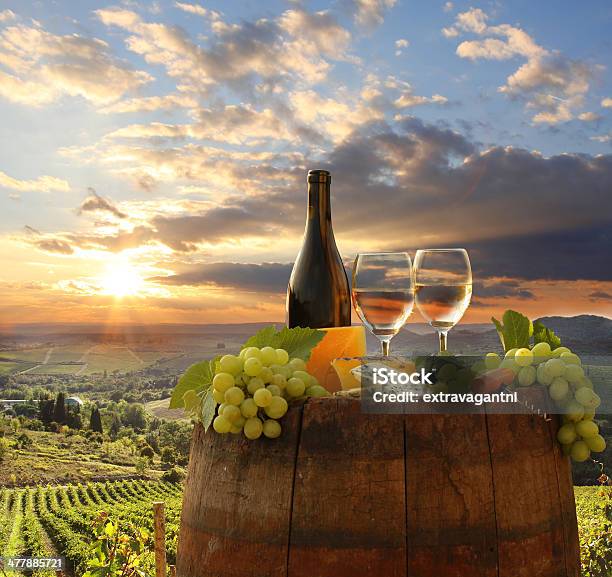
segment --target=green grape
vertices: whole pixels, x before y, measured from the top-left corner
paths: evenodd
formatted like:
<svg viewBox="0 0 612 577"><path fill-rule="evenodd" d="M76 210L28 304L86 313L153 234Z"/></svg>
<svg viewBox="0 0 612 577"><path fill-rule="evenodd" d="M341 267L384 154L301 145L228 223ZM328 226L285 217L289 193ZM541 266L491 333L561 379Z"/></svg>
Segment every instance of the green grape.
<svg viewBox="0 0 612 577"><path fill-rule="evenodd" d="M244 356L246 352L246 350L248 349L244 348L242 349L241 349L238 355L238 357L244 361Z"/></svg>
<svg viewBox="0 0 612 577"><path fill-rule="evenodd" d="M581 361L579 357L575 354L570 352L565 352L560 355L560 359L563 360L566 365L581 365Z"/></svg>
<svg viewBox="0 0 612 577"><path fill-rule="evenodd" d="M213 421L213 427L216 432L222 434L228 433L232 427L231 422L222 415L218 415Z"/></svg>
<svg viewBox="0 0 612 577"><path fill-rule="evenodd" d="M254 377L259 375L263 368L261 361L257 358L253 357L250 357L245 360L244 367L244 372L249 376Z"/></svg>
<svg viewBox="0 0 612 577"><path fill-rule="evenodd" d="M224 393L220 391L213 387L213 392L212 392L214 400L219 404L224 402Z"/></svg>
<svg viewBox="0 0 612 577"><path fill-rule="evenodd" d="M586 438L585 441L588 447L592 452L599 453L604 451L606 447L606 441L604 437L599 434L594 435L594 436Z"/></svg>
<svg viewBox="0 0 612 577"><path fill-rule="evenodd" d="M308 387L305 392L306 396L311 397L326 397L330 395L330 394L325 388L320 385L313 385Z"/></svg>
<svg viewBox="0 0 612 577"><path fill-rule="evenodd" d="M555 349L554 349L551 354L554 357L560 357L561 354L565 352L571 352L569 348L565 347L559 347Z"/></svg>
<svg viewBox="0 0 612 577"><path fill-rule="evenodd" d="M252 378L251 378L247 386L247 390L249 394L253 395L256 391L265 387L265 385L262 379L258 377L254 377Z"/></svg>
<svg viewBox="0 0 612 577"><path fill-rule="evenodd" d="M533 358L534 356L531 350L527 348L519 348L516 352L514 356L514 360L519 367L525 367L530 366L533 362Z"/></svg>
<svg viewBox="0 0 612 577"><path fill-rule="evenodd" d="M260 437L263 431L263 426L262 422L259 418L254 417L247 419L244 425L243 430L246 437L251 440L254 440Z"/></svg>
<svg viewBox="0 0 612 577"><path fill-rule="evenodd" d="M255 347L247 347L245 351L244 356L245 361L250 358L254 358L260 361L261 363L261 352L259 348Z"/></svg>
<svg viewBox="0 0 612 577"><path fill-rule="evenodd" d="M304 382L300 379L293 377L288 380L287 385L285 389L290 396L295 397L299 397L303 395L306 387Z"/></svg>
<svg viewBox="0 0 612 577"><path fill-rule="evenodd" d="M565 364L562 360L557 358L553 358L548 360L544 365L547 371L553 378L563 376L565 372Z"/></svg>
<svg viewBox="0 0 612 577"><path fill-rule="evenodd" d="M518 382L520 386L524 387L531 386L535 382L536 378L536 371L535 367L531 366L525 366L520 369L518 376Z"/></svg>
<svg viewBox="0 0 612 577"><path fill-rule="evenodd" d="M225 402L232 405L238 406L244 400L245 396L243 391L238 387L234 386L225 392Z"/></svg>
<svg viewBox="0 0 612 577"><path fill-rule="evenodd" d="M272 378L274 374L270 368L265 366L264 366L258 376L265 384L270 383Z"/></svg>
<svg viewBox="0 0 612 577"><path fill-rule="evenodd" d="M590 456L590 449L588 445L585 441L575 441L572 445L570 452L572 459L576 462L582 462L587 460Z"/></svg>
<svg viewBox="0 0 612 577"><path fill-rule="evenodd" d="M513 359L515 354L518 349L519 348L513 348L511 349L505 353L505 358L508 359Z"/></svg>
<svg viewBox="0 0 612 577"><path fill-rule="evenodd" d="M278 386L271 384L266 387L267 390L274 396L281 396L282 394L282 390Z"/></svg>
<svg viewBox="0 0 612 577"><path fill-rule="evenodd" d="M583 439L594 436L599 434L599 429L597 424L591 420L582 420L577 423L575 427L577 432Z"/></svg>
<svg viewBox="0 0 612 577"><path fill-rule="evenodd" d="M292 377L297 378L303 381L306 385L308 387L311 380L310 376L306 371L302 371L298 370L293 372Z"/></svg>
<svg viewBox="0 0 612 577"><path fill-rule="evenodd" d="M551 383L549 387L549 394L552 399L556 401L560 401L565 398L569 391L569 387L568 382L564 379L560 377L556 377Z"/></svg>
<svg viewBox="0 0 612 577"><path fill-rule="evenodd" d="M258 407L267 407L271 403L273 396L269 390L265 388L261 388L256 391L253 396L253 399Z"/></svg>
<svg viewBox="0 0 612 577"><path fill-rule="evenodd" d="M569 364L571 365L566 366L564 377L572 384L579 384L584 376L584 372L583 368L579 365L573 364Z"/></svg>
<svg viewBox="0 0 612 577"><path fill-rule="evenodd" d="M557 439L561 444L565 445L569 445L575 441L577 436L576 431L576 426L572 423L566 423L560 427L557 433Z"/></svg>
<svg viewBox="0 0 612 577"><path fill-rule="evenodd" d="M274 374L270 383L280 388L281 390L285 388L287 383L287 380L285 376L281 374Z"/></svg>
<svg viewBox="0 0 612 577"><path fill-rule="evenodd" d="M515 358L513 358L508 357L503 359L500 365L500 368L505 368L509 369L513 371L515 375L519 372L520 368L516 363L514 359Z"/></svg>
<svg viewBox="0 0 612 577"><path fill-rule="evenodd" d="M239 407L234 405L226 405L223 412L222 416L235 425L236 420L242 416Z"/></svg>
<svg viewBox="0 0 612 577"><path fill-rule="evenodd" d="M263 434L268 438L274 439L280 436L282 431L281 426L276 420L272 419L267 419L263 424Z"/></svg>
<svg viewBox="0 0 612 577"><path fill-rule="evenodd" d="M233 375L225 372L220 372L215 375L213 379L213 384L214 388L223 393L227 390L235 385L235 381Z"/></svg>
<svg viewBox="0 0 612 577"><path fill-rule="evenodd" d="M241 373L243 364L242 359L234 355L229 354L222 356L219 362L220 370L223 372L229 373L235 376Z"/></svg>
<svg viewBox="0 0 612 577"><path fill-rule="evenodd" d="M239 425L232 424L229 432L232 434L238 434L242 432L242 427L238 426Z"/></svg>
<svg viewBox="0 0 612 577"><path fill-rule="evenodd" d="M554 377L550 375L546 367L545 363L538 365L536 372L537 380L540 384L544 385L548 385L552 382Z"/></svg>
<svg viewBox="0 0 612 577"><path fill-rule="evenodd" d="M272 398L271 404L264 408L264 412L271 418L278 419L284 416L288 409L288 402L282 397L278 397L276 396Z"/></svg>
<svg viewBox="0 0 612 577"><path fill-rule="evenodd" d="M252 398L246 398L240 405L240 411L243 417L247 418L251 418L257 415L258 407L255 402Z"/></svg>
<svg viewBox="0 0 612 577"><path fill-rule="evenodd" d="M268 366L276 363L277 359L276 351L273 347L266 346L261 349L260 354L260 359L264 365Z"/></svg>
<svg viewBox="0 0 612 577"><path fill-rule="evenodd" d="M593 384L591 380L586 376L583 376L578 382L576 385L576 388L582 388L587 387L585 388L594 389Z"/></svg>
<svg viewBox="0 0 612 577"><path fill-rule="evenodd" d="M585 410L583 418L583 420L593 420L595 416L595 411Z"/></svg>
<svg viewBox="0 0 612 577"><path fill-rule="evenodd" d="M276 363L279 365L286 365L289 361L289 355L286 350L282 349L276 349Z"/></svg>
<svg viewBox="0 0 612 577"><path fill-rule="evenodd" d="M575 390L575 395L576 401L585 407L595 409L598 405L593 406L594 397L595 399L596 394L593 390L586 387L582 387Z"/></svg>
<svg viewBox="0 0 612 577"><path fill-rule="evenodd" d="M494 352L491 352L486 354L485 360L485 364L486 368L490 370L497 369L501 363L501 359L498 354Z"/></svg>
<svg viewBox="0 0 612 577"><path fill-rule="evenodd" d="M532 347L532 352L537 361L538 358L540 362L550 356L552 352L550 345L546 342L542 342L535 344L533 348Z"/></svg>
<svg viewBox="0 0 612 577"><path fill-rule="evenodd" d="M306 371L306 363L300 358L292 358L289 362L289 367L290 367L292 371Z"/></svg>
<svg viewBox="0 0 612 577"><path fill-rule="evenodd" d="M246 418L241 414L239 417L232 422L232 425L237 427L241 430L246 422Z"/></svg>
<svg viewBox="0 0 612 577"><path fill-rule="evenodd" d="M223 415L224 411L227 406L229 406L227 403L223 402L218 407L217 411L218 415Z"/></svg>
<svg viewBox="0 0 612 577"><path fill-rule="evenodd" d="M580 404L575 401L570 401L565 408L565 413L569 421L576 422L581 420L584 414L584 407Z"/></svg>
<svg viewBox="0 0 612 577"><path fill-rule="evenodd" d="M245 385L244 379L245 377L244 373L241 372L239 375L235 376L235 386L242 387L246 386ZM248 375L247 377L246 376L247 380L249 379Z"/></svg>

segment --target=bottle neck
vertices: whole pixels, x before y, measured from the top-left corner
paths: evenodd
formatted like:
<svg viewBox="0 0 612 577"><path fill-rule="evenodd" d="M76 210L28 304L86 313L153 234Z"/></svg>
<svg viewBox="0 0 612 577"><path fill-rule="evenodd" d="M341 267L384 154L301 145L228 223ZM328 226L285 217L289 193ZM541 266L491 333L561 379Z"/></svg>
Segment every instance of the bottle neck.
<svg viewBox="0 0 612 577"><path fill-rule="evenodd" d="M307 232L319 234L322 236L326 236L332 232L330 192L330 182L325 182L319 183L313 182L308 184L308 195Z"/></svg>

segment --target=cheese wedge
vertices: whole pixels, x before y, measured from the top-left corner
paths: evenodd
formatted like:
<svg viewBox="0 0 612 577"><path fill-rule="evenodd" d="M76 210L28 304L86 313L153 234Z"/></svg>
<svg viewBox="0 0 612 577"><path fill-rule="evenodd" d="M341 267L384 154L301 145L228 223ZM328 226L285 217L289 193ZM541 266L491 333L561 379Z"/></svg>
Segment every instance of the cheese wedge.
<svg viewBox="0 0 612 577"><path fill-rule="evenodd" d="M349 327L337 327L320 329L328 333L312 351L311 356L307 364L307 369L310 374L314 375L325 388L331 392L339 391L342 387L340 379L331 362L340 358L360 357L366 355L366 334L363 326L353 326Z"/></svg>

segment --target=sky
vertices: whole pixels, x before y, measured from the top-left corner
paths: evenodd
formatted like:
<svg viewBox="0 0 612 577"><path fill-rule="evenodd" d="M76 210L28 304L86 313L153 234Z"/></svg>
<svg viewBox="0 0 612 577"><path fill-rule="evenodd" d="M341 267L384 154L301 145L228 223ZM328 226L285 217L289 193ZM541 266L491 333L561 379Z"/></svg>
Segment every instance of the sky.
<svg viewBox="0 0 612 577"><path fill-rule="evenodd" d="M283 320L286 283L304 231L307 169L320 167L332 171L333 223L338 246L349 269L356 253L438 247L467 247L474 272L474 293L465 322L483 322L511 307L531 316L589 314L612 316L612 37L612 4L606 0L481 2L395 0L279 1L33 2L0 0L0 324L47 322L232 323ZM408 323L421 321L416 310Z"/></svg>

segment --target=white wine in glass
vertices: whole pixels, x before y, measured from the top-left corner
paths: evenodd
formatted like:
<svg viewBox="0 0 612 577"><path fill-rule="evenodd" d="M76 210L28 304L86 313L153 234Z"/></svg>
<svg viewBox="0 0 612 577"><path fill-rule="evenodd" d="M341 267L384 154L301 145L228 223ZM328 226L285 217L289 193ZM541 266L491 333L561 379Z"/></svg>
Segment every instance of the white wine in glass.
<svg viewBox="0 0 612 577"><path fill-rule="evenodd" d="M447 351L447 332L460 321L469 305L472 293L472 281L471 268L467 252L463 249L430 249L417 251L415 262L415 300L417 307L424 318L439 334L440 352Z"/></svg>
<svg viewBox="0 0 612 577"><path fill-rule="evenodd" d="M388 356L390 342L405 323L413 310L414 300L414 292L412 284L411 260L407 253L371 253L357 255L353 269L352 292L353 304L359 316L371 332L380 340L383 355Z"/></svg>

